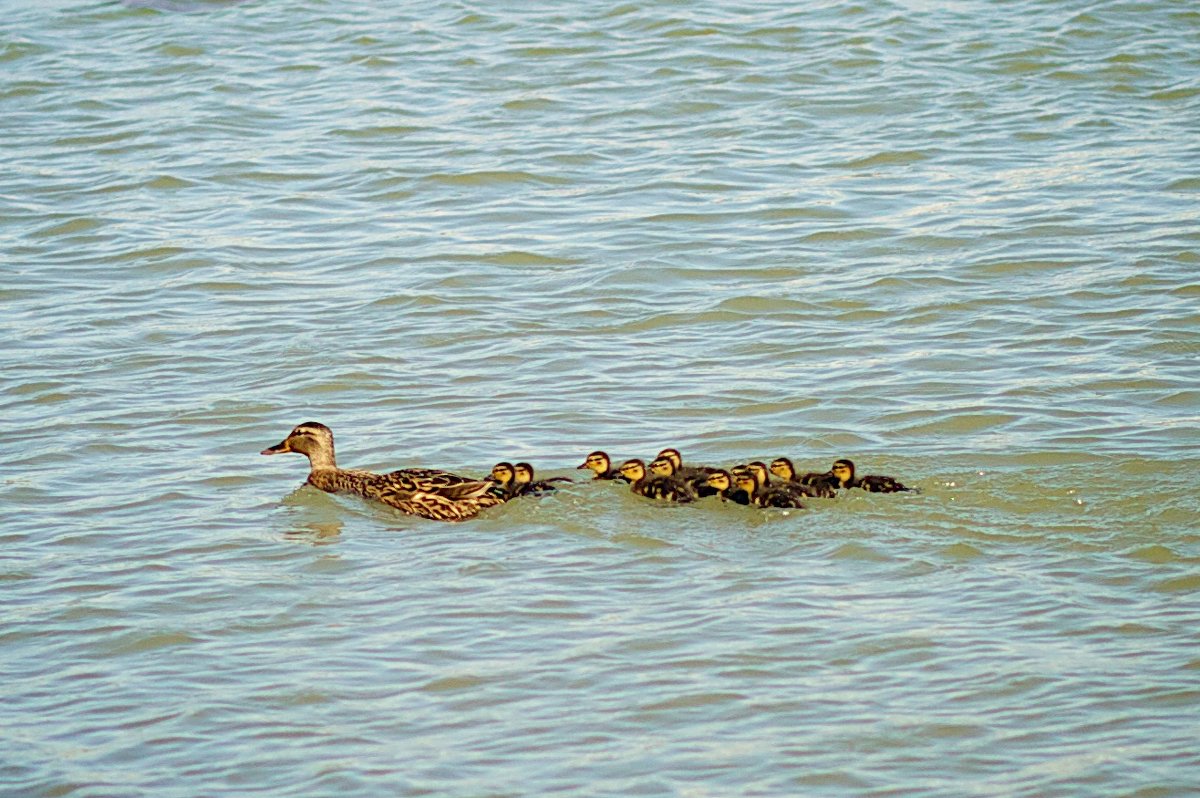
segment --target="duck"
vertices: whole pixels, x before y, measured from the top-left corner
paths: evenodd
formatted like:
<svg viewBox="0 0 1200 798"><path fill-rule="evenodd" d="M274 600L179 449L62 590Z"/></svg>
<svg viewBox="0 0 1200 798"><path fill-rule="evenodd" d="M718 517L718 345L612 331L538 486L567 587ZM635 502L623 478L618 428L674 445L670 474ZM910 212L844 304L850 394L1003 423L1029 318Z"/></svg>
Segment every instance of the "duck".
<svg viewBox="0 0 1200 798"><path fill-rule="evenodd" d="M619 467L620 472L630 483L631 492L652 499L682 503L693 502L695 495L687 483L675 477L660 473L650 473L642 459L630 459ZM669 461L660 458L655 461L662 460L669 465Z"/></svg>
<svg viewBox="0 0 1200 798"><path fill-rule="evenodd" d="M676 478L687 484L698 497L714 495L714 489L709 486L707 480L710 473L716 469L707 466L693 467L682 465L682 458L678 450L672 448L668 448L661 451L650 464L650 470L655 473Z"/></svg>
<svg viewBox="0 0 1200 798"><path fill-rule="evenodd" d="M618 469L612 467L611 460L606 452L598 450L588 454L583 463L577 466L577 470L589 469L594 472L593 480L622 480L627 481Z"/></svg>
<svg viewBox="0 0 1200 798"><path fill-rule="evenodd" d="M572 482L568 477L553 477L547 480L534 481L534 467L527 462L518 462L513 467L513 475L514 493L519 496L530 495L538 495L557 490L552 483L558 481Z"/></svg>
<svg viewBox="0 0 1200 798"><path fill-rule="evenodd" d="M840 459L833 462L830 472L840 488L860 488L869 492L880 492L884 493L899 492L920 492L913 488L907 487L893 477L880 475L870 475L856 476L855 464L850 459Z"/></svg>
<svg viewBox="0 0 1200 798"><path fill-rule="evenodd" d="M342 469L336 463L333 432L330 428L318 422L309 421L296 426L283 441L262 451L261 455L275 455L285 453L300 453L308 458L311 470L305 483L328 493L350 493L379 502L408 514L432 520L457 522L474 518L483 509L503 503L505 499L492 480L478 480L437 469L418 468L398 470L382 474L367 471Z"/></svg>
<svg viewBox="0 0 1200 798"><path fill-rule="evenodd" d="M714 469L708 476L706 481L709 488L713 491L712 495L716 495L723 501L731 501L737 504L746 505L750 504L750 497L747 492L735 486L733 478L729 471L722 469Z"/></svg>
<svg viewBox="0 0 1200 798"><path fill-rule="evenodd" d="M746 464L746 468L754 477L759 488L771 484L769 468L763 461L753 461Z"/></svg>
<svg viewBox="0 0 1200 798"><path fill-rule="evenodd" d="M677 448L665 448L656 455L656 459L661 458L667 458L673 463L675 470L675 475L693 484L705 484L709 473L717 469L707 466L690 466L684 465L681 454Z"/></svg>
<svg viewBox="0 0 1200 798"><path fill-rule="evenodd" d="M735 477L735 483L739 490L746 492L749 497L749 503L759 507L770 507L803 509L802 495L788 483L764 484L760 483L753 472L742 472Z"/></svg>
<svg viewBox="0 0 1200 798"><path fill-rule="evenodd" d="M769 466L770 472L788 483L797 485L806 495L811 497L832 498L836 496L837 486L831 472L820 473L810 472L802 475L798 475L791 460L786 457L780 457L773 460Z"/></svg>
<svg viewBox="0 0 1200 798"><path fill-rule="evenodd" d="M488 478L496 485L500 494L506 499L512 498L516 495L515 468L512 463L505 461L497 463L492 467Z"/></svg>

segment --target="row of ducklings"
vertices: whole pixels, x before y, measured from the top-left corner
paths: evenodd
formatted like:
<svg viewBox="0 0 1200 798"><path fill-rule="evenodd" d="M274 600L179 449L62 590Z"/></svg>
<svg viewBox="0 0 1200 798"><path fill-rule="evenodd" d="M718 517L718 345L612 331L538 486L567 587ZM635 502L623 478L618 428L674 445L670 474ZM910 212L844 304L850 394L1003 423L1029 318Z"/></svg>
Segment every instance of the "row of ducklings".
<svg viewBox="0 0 1200 798"><path fill-rule="evenodd" d="M262 455L303 454L309 461L308 485L329 493L352 493L416 516L439 521L462 521L476 516L483 509L501 504L511 498L554 490L553 482L568 479L560 477L537 481L529 463L498 463L489 478L480 480L433 468L410 468L381 473L337 466L332 429L314 420L296 426L282 442L261 451ZM685 502L702 495L718 495L725 500L761 506L799 507L800 496L830 496L839 488L858 488L880 492L911 490L890 477L870 476L856 477L852 461L838 459L828 473L799 475L786 457L774 460L769 468L759 461L728 470L685 466L677 449L664 449L648 468L642 460L632 459L613 470L609 456L599 451L591 453L580 467L592 470L596 479L622 479L630 483L633 493L655 499ZM780 483L771 482L768 471L782 478Z"/></svg>
<svg viewBox="0 0 1200 798"><path fill-rule="evenodd" d="M793 462L785 457L776 458L770 465L757 461L736 465L728 469L685 465L678 449L668 448L661 451L648 465L641 459L631 459L614 468L610 456L603 451L592 452L578 468L592 470L596 480L622 480L629 483L632 493L656 500L687 503L702 497L712 496L739 504L763 507L804 508L804 498L833 498L839 489L859 488L871 492L896 492L913 490L892 477L879 475L857 475L853 461L839 458L827 472L797 473ZM514 464L502 462L493 466L490 479L496 482L506 499L524 495L536 495L555 490L554 481L571 481L563 476L547 480L534 480L533 466L525 462Z"/></svg>

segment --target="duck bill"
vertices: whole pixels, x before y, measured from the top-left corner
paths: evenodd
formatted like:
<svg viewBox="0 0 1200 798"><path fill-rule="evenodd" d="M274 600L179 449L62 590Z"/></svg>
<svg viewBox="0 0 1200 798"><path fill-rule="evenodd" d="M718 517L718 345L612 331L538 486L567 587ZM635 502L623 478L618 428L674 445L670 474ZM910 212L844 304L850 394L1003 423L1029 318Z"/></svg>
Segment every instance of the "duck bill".
<svg viewBox="0 0 1200 798"><path fill-rule="evenodd" d="M586 462L576 467L576 470L581 470L589 468L589 466L587 462Z"/></svg>
<svg viewBox="0 0 1200 798"><path fill-rule="evenodd" d="M262 455L272 455L291 452L293 451L288 444L287 439L276 445L263 450L259 453Z"/></svg>

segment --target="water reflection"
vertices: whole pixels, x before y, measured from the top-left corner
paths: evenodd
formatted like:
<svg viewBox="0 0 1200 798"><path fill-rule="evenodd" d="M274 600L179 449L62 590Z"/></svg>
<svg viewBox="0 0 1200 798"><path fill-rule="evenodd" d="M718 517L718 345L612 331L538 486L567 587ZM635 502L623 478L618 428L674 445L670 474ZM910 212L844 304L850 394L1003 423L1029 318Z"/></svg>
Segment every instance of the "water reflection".
<svg viewBox="0 0 1200 798"><path fill-rule="evenodd" d="M343 523L336 521L311 521L302 523L294 528L284 532L283 536L285 540L296 542L307 543L311 545L326 545L337 542L343 530Z"/></svg>

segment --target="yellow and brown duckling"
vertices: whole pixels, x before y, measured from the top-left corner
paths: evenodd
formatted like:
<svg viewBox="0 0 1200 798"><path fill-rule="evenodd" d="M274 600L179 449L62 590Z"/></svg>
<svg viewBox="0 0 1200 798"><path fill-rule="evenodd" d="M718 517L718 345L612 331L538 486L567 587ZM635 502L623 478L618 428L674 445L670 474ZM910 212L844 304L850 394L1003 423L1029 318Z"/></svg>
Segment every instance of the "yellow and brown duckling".
<svg viewBox="0 0 1200 798"><path fill-rule="evenodd" d="M505 461L494 464L490 472L489 478L497 487L505 499L510 499L516 495L515 469L512 463Z"/></svg>
<svg viewBox="0 0 1200 798"><path fill-rule="evenodd" d="M915 488L908 488L893 477L880 475L869 475L857 476L854 463L847 459L840 459L834 462L830 472L840 488L860 488L869 492L917 492Z"/></svg>
<svg viewBox="0 0 1200 798"><path fill-rule="evenodd" d="M645 462L639 459L631 459L622 464L619 469L622 475L631 483L630 488L633 493L652 499L682 503L692 502L695 498L695 494L687 483L670 474L648 471ZM671 469L673 464L663 458L659 458L654 461L662 469Z"/></svg>
<svg viewBox="0 0 1200 798"><path fill-rule="evenodd" d="M310 467L307 483L321 490L332 493L351 493L380 502L408 514L439 521L460 521L472 518L485 508L502 503L505 497L497 494L496 485L490 480L477 480L436 469L404 469L381 474L363 470L349 470L340 468L336 465L333 435L329 427L316 422L306 422L294 428L283 441L262 451L263 455L290 453L304 454L309 459Z"/></svg>
<svg viewBox="0 0 1200 798"><path fill-rule="evenodd" d="M577 470L590 469L595 473L593 479L600 480L625 480L618 469L612 467L611 460L606 452L598 450L589 454L581 465L577 466Z"/></svg>
<svg viewBox="0 0 1200 798"><path fill-rule="evenodd" d="M673 463L676 475L683 479L691 481L698 478L706 478L708 474L718 469L707 466L695 466L685 465L678 449L672 448L666 448L659 452L656 458L667 458Z"/></svg>
<svg viewBox="0 0 1200 798"><path fill-rule="evenodd" d="M714 469L708 476L706 482L710 490L723 501L730 501L742 505L749 505L750 497L746 491L736 487L733 476L728 471L721 469Z"/></svg>
<svg viewBox="0 0 1200 798"><path fill-rule="evenodd" d="M759 487L765 486L770 484L770 472L766 464L761 461L753 461L746 464L746 467L754 477Z"/></svg>
<svg viewBox="0 0 1200 798"><path fill-rule="evenodd" d="M656 459L668 459L674 467L673 475L687 483L698 496L713 495L707 481L709 474L718 469L707 466L692 466L684 465L680 451L674 448L665 448L657 455Z"/></svg>
<svg viewBox="0 0 1200 798"><path fill-rule="evenodd" d="M556 487L552 482L572 482L568 477L553 477L547 480L534 480L534 469L532 465L526 462L518 462L513 467L513 481L515 485L514 491L516 495L539 495L550 492L555 491Z"/></svg>
<svg viewBox="0 0 1200 798"><path fill-rule="evenodd" d="M729 468L735 486L737 485L738 478L744 475L750 475L754 480L755 490L768 484L769 480L768 472L764 464L760 461L755 461L751 463L740 463Z"/></svg>
<svg viewBox="0 0 1200 798"><path fill-rule="evenodd" d="M735 477L735 483L739 490L746 492L749 497L749 503L759 507L794 508L801 509L805 506L802 502L802 495L789 483L760 483L752 471L740 472Z"/></svg>
<svg viewBox="0 0 1200 798"><path fill-rule="evenodd" d="M799 486L806 496L826 498L836 497L837 485L831 472L820 473L812 472L800 475L796 473L795 467L790 459L786 457L778 457L770 463L770 472L786 482Z"/></svg>

